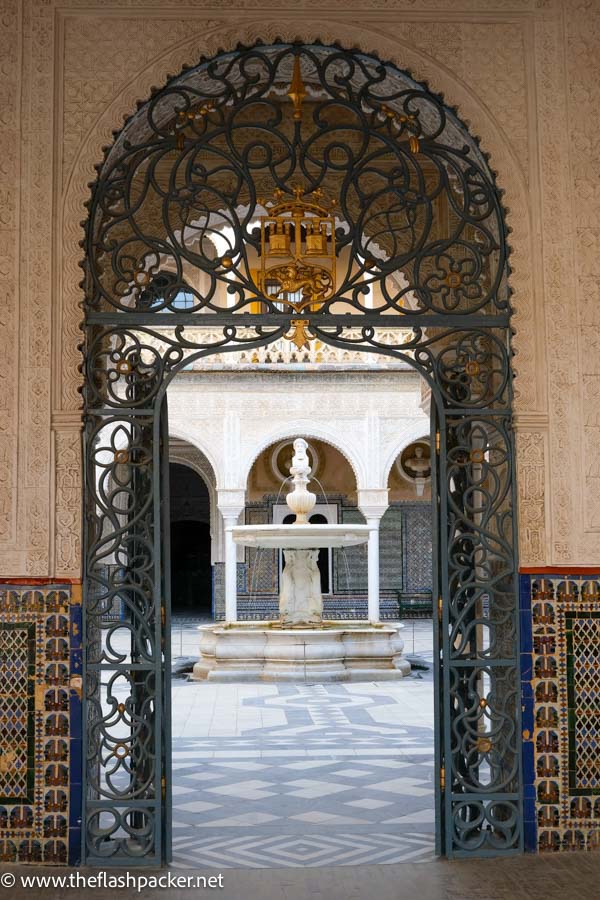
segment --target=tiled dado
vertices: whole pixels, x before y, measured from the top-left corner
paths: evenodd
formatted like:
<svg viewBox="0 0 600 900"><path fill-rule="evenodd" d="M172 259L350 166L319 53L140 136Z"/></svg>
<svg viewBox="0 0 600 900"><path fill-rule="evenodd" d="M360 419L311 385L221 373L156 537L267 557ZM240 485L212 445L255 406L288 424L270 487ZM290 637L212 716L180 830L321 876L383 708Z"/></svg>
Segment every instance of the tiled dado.
<svg viewBox="0 0 600 900"><path fill-rule="evenodd" d="M77 584L0 582L0 862L78 863L80 849L81 747L81 587ZM520 580L522 653L523 749L525 784L525 832L527 849L545 851L600 849L600 572L586 575L522 574Z"/></svg>
<svg viewBox="0 0 600 900"><path fill-rule="evenodd" d="M525 828L528 848L549 851L600 849L600 572L576 576L535 574L521 576L521 611L525 796Z"/></svg>
<svg viewBox="0 0 600 900"><path fill-rule="evenodd" d="M80 841L81 753L81 684L82 661L81 628L81 585L58 583L0 583L0 862L63 864L78 861Z"/></svg>

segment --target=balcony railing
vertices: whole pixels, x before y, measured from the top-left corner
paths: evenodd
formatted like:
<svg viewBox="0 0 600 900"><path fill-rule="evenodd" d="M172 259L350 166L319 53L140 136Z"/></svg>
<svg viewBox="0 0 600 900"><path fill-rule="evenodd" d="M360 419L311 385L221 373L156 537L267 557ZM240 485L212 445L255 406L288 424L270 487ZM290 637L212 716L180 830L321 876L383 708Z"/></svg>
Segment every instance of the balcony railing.
<svg viewBox="0 0 600 900"><path fill-rule="evenodd" d="M188 371L204 370L210 368L253 366L309 367L314 366L324 366L374 368L405 367L405 363L393 357L383 354L336 347L315 339L310 341L308 347L298 348L292 341L282 338L260 348L220 353L197 359L184 368ZM376 338L380 343L396 347L409 341L413 334L411 329L395 328L391 329L379 329ZM186 338L200 344L217 343L223 339L223 332L216 328L193 328L186 332ZM360 338L360 329L348 329L344 337ZM160 346L162 342L157 338L149 338L144 334L144 343Z"/></svg>

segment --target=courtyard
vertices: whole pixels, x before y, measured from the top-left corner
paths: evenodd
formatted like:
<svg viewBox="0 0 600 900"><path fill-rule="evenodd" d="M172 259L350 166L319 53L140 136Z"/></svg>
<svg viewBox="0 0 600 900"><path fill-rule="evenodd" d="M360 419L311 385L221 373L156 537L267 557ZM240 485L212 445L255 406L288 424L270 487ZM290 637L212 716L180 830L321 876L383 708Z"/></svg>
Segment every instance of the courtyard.
<svg viewBox="0 0 600 900"><path fill-rule="evenodd" d="M172 683L173 791L173 866L180 868L257 868L347 866L367 864L430 861L434 854L434 749L433 744L432 621L420 619L404 622L405 653L415 664L410 676L399 681L335 684L230 684L198 683L174 676ZM172 629L172 653L175 673L193 659L198 640L195 620L175 618Z"/></svg>

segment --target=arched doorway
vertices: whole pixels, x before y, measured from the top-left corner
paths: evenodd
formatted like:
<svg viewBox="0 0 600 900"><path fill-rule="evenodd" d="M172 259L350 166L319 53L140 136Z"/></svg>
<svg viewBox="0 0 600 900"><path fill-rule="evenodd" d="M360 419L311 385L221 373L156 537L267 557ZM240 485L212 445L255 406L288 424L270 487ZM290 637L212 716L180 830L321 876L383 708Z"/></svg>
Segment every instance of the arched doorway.
<svg viewBox="0 0 600 900"><path fill-rule="evenodd" d="M151 865L168 859L169 760L166 748L164 627L169 613L165 499L168 495L166 391L170 378L196 356L256 349L287 336L300 350L312 341L405 359L428 380L434 401L431 436L438 637L438 849L448 855L513 853L522 847L513 448L511 413L509 298L506 228L498 191L484 155L454 111L406 73L361 53L332 47L282 44L237 50L189 69L160 90L130 119L107 152L92 193L86 233L86 537L87 743L85 835L87 862L142 860ZM111 653L112 624L102 616L116 595L124 599L130 653ZM104 560L111 556L120 564L107 572ZM113 674L103 683L97 675L109 668Z"/></svg>
<svg viewBox="0 0 600 900"><path fill-rule="evenodd" d="M210 505L208 489L199 475L185 465L171 463L169 471L171 571L171 606L173 614L207 617L212 616L212 585L210 519Z"/></svg>

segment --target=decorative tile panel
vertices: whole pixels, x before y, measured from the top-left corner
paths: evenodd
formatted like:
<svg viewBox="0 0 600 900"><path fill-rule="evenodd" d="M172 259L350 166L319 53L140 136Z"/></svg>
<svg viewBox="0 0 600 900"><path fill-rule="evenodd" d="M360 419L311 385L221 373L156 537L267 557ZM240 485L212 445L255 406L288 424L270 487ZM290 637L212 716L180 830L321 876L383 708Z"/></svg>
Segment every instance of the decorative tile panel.
<svg viewBox="0 0 600 900"><path fill-rule="evenodd" d="M246 548L245 555L247 571L247 585L240 589L251 593L271 593L276 597L279 589L278 555L277 550L271 550L263 548ZM263 507L255 506L246 507L246 523L250 525L267 524L272 523L272 503Z"/></svg>
<svg viewBox="0 0 600 900"><path fill-rule="evenodd" d="M333 550L333 564L334 588L336 593L345 593L366 592L368 587L368 554L367 543ZM357 507L342 506L340 510L340 521L344 524L364 524L365 518Z"/></svg>
<svg viewBox="0 0 600 900"><path fill-rule="evenodd" d="M34 798L33 769L28 766L28 761L34 758L34 725L31 714L35 707L35 625L31 623L0 623L0 798L17 803L32 803Z"/></svg>
<svg viewBox="0 0 600 900"><path fill-rule="evenodd" d="M573 794L600 794L600 686L597 681L600 670L600 610L581 614L565 613L565 631L567 650L567 694L569 714L569 791Z"/></svg>
<svg viewBox="0 0 600 900"><path fill-rule="evenodd" d="M595 849L600 847L600 633L600 574L578 577L551 577L521 576L523 710L526 813L529 849L548 851ZM531 623L528 629L526 620L529 614Z"/></svg>
<svg viewBox="0 0 600 900"><path fill-rule="evenodd" d="M410 534L406 534L407 523L405 511L401 506L393 505L388 508L381 520L379 538L380 583L383 588L393 590L402 591L404 587L404 568L405 564L403 544L408 541L412 542Z"/></svg>
<svg viewBox="0 0 600 900"><path fill-rule="evenodd" d="M404 516L403 543L404 573L404 590L408 593L420 593L432 590L433 527L431 502L421 502L409 504L403 504L402 508Z"/></svg>
<svg viewBox="0 0 600 900"><path fill-rule="evenodd" d="M81 795L81 611L80 586L0 584L0 860L7 862L62 864L77 861L79 844L79 802Z"/></svg>

